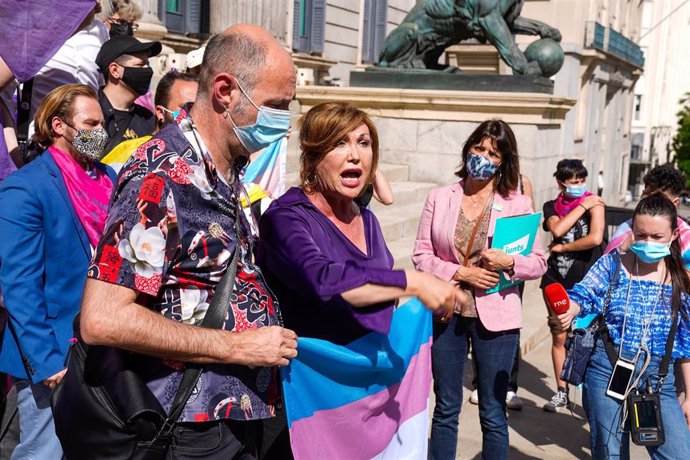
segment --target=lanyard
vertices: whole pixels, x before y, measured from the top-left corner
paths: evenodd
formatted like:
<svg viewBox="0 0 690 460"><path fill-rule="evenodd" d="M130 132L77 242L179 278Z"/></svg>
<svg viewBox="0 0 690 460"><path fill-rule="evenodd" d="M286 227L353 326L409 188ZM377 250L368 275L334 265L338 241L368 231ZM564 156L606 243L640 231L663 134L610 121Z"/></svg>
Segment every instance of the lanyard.
<svg viewBox="0 0 690 460"><path fill-rule="evenodd" d="M643 350L648 352L645 342L658 304L663 294L665 275L665 268L663 268L660 274L659 287L653 306L651 314L646 322L643 326L643 331L640 342L640 346L637 351L633 360L636 364L640 355ZM627 291L625 307L623 319L623 324L621 334L621 344L619 348L618 358L622 360L622 356L627 320L627 314L628 310L630 293L633 280L632 272L630 278ZM635 257L635 275L637 279L638 288L640 288L641 284L639 273L638 259Z"/></svg>

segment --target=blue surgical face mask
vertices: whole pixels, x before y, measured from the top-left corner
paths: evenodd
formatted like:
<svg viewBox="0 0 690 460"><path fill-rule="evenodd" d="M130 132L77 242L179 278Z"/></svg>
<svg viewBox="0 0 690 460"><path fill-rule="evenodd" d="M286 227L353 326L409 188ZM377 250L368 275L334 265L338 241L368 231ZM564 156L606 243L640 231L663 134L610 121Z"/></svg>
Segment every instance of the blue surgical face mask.
<svg viewBox="0 0 690 460"><path fill-rule="evenodd" d="M180 113L180 109L178 109L174 111L172 111L166 108L161 106L161 108L164 112L168 113L172 116L172 120L175 121L179 115Z"/></svg>
<svg viewBox="0 0 690 460"><path fill-rule="evenodd" d="M478 181L485 181L491 178L499 168L500 164L495 164L485 157L481 155L470 153L467 158L466 166L469 176Z"/></svg>
<svg viewBox="0 0 690 460"><path fill-rule="evenodd" d="M290 127L291 115L290 111L271 108L263 106L260 107L255 104L241 85L237 82L241 91L249 101L258 111L256 122L253 125L238 127L233 120L230 113L226 108L226 113L232 124L235 133L241 143L249 153L253 153L267 147L283 138L287 133Z"/></svg>
<svg viewBox="0 0 690 460"><path fill-rule="evenodd" d="M567 185L566 187L565 194L569 195L570 197L577 198L582 197L585 193L587 188L588 187L584 184L580 185Z"/></svg>
<svg viewBox="0 0 690 460"><path fill-rule="evenodd" d="M661 243L642 241L636 241L631 245L630 250L640 258L644 263L655 263L670 255L670 243Z"/></svg>

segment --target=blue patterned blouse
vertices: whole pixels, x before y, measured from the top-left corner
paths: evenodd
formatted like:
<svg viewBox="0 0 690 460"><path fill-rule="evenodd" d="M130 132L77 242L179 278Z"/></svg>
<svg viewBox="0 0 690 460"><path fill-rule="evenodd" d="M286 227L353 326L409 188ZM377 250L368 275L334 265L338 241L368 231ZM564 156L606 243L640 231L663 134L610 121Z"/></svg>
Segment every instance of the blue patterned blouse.
<svg viewBox="0 0 690 460"><path fill-rule="evenodd" d="M658 281L632 279L623 348L625 354L635 354L640 345L644 328L652 312L661 287ZM601 313L614 267L613 256L605 255L593 265L583 280L568 291L571 300L577 303L581 308L580 317L595 313ZM666 342L671 325L671 313L670 302L672 291L671 284L664 284L663 288L664 292L656 307L645 343L653 356L663 356ZM611 338L616 345L620 345L626 299L630 278L621 265L619 276L612 293L611 302L605 314L605 319ZM679 321L672 355L673 359L690 358L690 323L684 314L679 314ZM690 313L690 297L683 293L681 312Z"/></svg>

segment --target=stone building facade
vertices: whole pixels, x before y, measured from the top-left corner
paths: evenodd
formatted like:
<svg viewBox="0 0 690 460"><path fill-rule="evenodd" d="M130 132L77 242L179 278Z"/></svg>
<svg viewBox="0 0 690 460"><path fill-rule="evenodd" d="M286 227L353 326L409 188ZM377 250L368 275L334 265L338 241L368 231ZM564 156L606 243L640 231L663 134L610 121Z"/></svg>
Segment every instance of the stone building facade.
<svg viewBox="0 0 690 460"><path fill-rule="evenodd" d="M690 59L690 3L680 0L644 0L643 5L642 34L639 42L646 55L644 72L635 86L632 113L631 163L630 185L636 196L642 191L641 178L648 169L658 164L663 164L673 160L672 142L677 130L677 113L681 108L680 100L690 89Z"/></svg>
<svg viewBox="0 0 690 460"><path fill-rule="evenodd" d="M538 203L556 194L555 184L551 175L561 158L582 158L590 171L591 190L596 190L595 177L603 169L606 184L605 197L610 204L623 204L628 189L631 158L631 120L633 112L633 88L643 69L644 57L636 41L640 38L643 0L525 0L523 16L544 21L561 30L566 57L564 67L553 77L555 88L553 100L539 102L537 109L519 94L504 101L504 106L488 113L486 107L494 95L480 95L471 102L457 94L442 103L455 107L441 118L456 117L468 123L461 128L445 127L440 135L449 136L449 142L461 143L475 121L493 116L503 116L506 108L509 112L508 119L523 136L523 171L533 180ZM238 22L252 22L266 27L292 52L299 71L298 98L306 108L313 102L330 97L359 100L370 95L347 93L350 71L360 69L375 61L385 36L393 30L416 3L411 0L140 0L143 8L169 28L163 42L181 53L196 47L208 37ZM384 151L391 161L404 161L420 174L412 179L441 183L450 181L457 158L432 152L433 148L417 141L413 148L438 160L434 168L426 155L422 159L412 151ZM421 131L396 128L413 122L415 116L434 119L428 113L416 112L400 102L392 103L390 97L400 100L402 96L381 95L381 106L374 101L359 102L384 125L397 130L404 136L420 132L435 136L432 124L443 120L429 120L430 126ZM471 44L454 47L443 59L457 64L467 72L510 73L491 47ZM518 36L518 44L526 47L535 37ZM411 107L421 110L420 97ZM409 147L410 143L401 141L399 147ZM540 121L535 123L535 109Z"/></svg>

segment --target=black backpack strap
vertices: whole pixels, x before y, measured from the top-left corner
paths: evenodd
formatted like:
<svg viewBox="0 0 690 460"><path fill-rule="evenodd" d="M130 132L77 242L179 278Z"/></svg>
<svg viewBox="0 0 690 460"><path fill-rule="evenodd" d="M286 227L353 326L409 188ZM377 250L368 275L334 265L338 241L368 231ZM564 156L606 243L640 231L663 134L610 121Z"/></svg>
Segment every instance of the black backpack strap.
<svg viewBox="0 0 690 460"><path fill-rule="evenodd" d="M32 78L23 83L21 90L21 93L18 88L17 124L17 129L16 133L17 139L20 143L22 142L26 143L28 140L28 131L31 120L30 116L33 84L34 79Z"/></svg>
<svg viewBox="0 0 690 460"><path fill-rule="evenodd" d="M599 328L601 336L604 342L607 354L612 366L615 366L617 359L617 353L609 334L607 326L605 322L605 313L610 304L613 290L619 278L622 264L620 254L616 251L611 254L614 262L613 271L603 307L602 309L602 313L599 317Z"/></svg>

